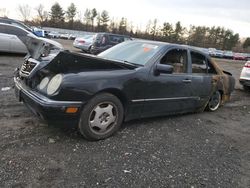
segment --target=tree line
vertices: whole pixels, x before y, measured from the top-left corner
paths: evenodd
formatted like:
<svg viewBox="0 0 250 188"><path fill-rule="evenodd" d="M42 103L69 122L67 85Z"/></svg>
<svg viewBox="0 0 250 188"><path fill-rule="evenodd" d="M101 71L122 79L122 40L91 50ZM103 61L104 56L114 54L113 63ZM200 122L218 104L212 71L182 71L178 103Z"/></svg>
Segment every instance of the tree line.
<svg viewBox="0 0 250 188"><path fill-rule="evenodd" d="M83 14L72 2L65 11L58 2L52 5L50 11L45 10L42 4L35 8L37 15L32 21L27 20L30 16L31 8L27 5L19 5L18 9L20 14L25 22L31 25L46 27L54 27L68 29L81 30L93 32L110 32L120 34L129 35L132 37L163 41L173 43L185 44L199 47L210 48L214 48L224 50L229 50L236 49L236 51L243 51L250 50L250 38L248 38L242 43L241 43L239 34L232 31L232 30L217 26L218 27L194 26L192 24L189 28L185 27L178 21L177 23L173 24L166 22L159 24L157 19L149 20L144 31L138 27L135 28L132 22L130 22L124 17L118 20L110 17L108 11L104 10L99 12L95 8L91 9L86 9Z"/></svg>

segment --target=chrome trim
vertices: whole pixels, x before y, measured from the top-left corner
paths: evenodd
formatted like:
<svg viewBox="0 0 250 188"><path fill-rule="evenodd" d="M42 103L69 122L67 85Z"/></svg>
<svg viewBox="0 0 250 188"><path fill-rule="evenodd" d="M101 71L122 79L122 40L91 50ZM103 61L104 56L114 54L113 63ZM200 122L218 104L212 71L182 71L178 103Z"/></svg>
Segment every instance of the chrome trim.
<svg viewBox="0 0 250 188"><path fill-rule="evenodd" d="M32 58L28 58L22 65L20 69L19 74L24 77L28 77L31 73L32 72L34 71L40 63L40 62L35 59ZM32 70L31 71L31 72L23 71L23 65L27 62L35 63L36 64Z"/></svg>
<svg viewBox="0 0 250 188"><path fill-rule="evenodd" d="M174 97L170 98L162 98L148 99L136 99L131 101L134 102L146 102L155 101L159 101L174 100L184 100L191 99L200 100L200 97Z"/></svg>
<svg viewBox="0 0 250 188"><path fill-rule="evenodd" d="M44 96L37 92L31 90L27 88L20 83L16 77L14 77L14 82L16 87L26 95L38 103L42 105L82 105L83 103L79 101L58 101L52 100Z"/></svg>

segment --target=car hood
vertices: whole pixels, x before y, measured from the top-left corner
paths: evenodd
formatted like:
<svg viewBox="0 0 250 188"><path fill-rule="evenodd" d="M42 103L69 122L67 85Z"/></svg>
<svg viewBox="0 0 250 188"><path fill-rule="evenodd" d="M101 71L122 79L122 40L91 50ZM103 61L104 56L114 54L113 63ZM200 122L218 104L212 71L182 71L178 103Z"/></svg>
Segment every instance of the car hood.
<svg viewBox="0 0 250 188"><path fill-rule="evenodd" d="M45 66L54 72L62 72L60 73L67 72L78 72L99 71L105 71L127 69L134 69L139 67L132 64L102 58L97 56L85 54L80 54L67 51L62 51L51 61Z"/></svg>
<svg viewBox="0 0 250 188"><path fill-rule="evenodd" d="M104 71L127 70L133 70L139 67L129 63L117 61L106 59L92 55L74 53L66 50L61 50L54 56L45 60L41 57L38 61L32 57L27 58L20 69L20 75L31 78L41 71L46 75L52 73L54 74L59 73L70 73L89 72Z"/></svg>
<svg viewBox="0 0 250 188"><path fill-rule="evenodd" d="M28 34L26 38L22 40L26 46L29 53L29 56L33 58L33 59L37 59L41 57L45 57L50 55L52 52L55 53L61 51L63 48L61 44L55 41L49 39L37 37L32 35Z"/></svg>

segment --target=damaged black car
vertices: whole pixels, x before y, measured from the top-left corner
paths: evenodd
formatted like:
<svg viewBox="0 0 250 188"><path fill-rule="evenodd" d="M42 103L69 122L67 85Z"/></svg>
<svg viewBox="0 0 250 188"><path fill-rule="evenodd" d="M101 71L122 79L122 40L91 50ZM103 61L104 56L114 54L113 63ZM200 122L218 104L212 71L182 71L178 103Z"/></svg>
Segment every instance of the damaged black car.
<svg viewBox="0 0 250 188"><path fill-rule="evenodd" d="M46 48L47 44L35 42L36 49L26 58L24 63L16 72L14 78L17 98L22 101L37 115L46 120L60 120L65 119L69 121L76 121L80 132L87 140L97 140L104 139L114 134L120 127L122 122L134 119L192 112L201 112L205 110L214 111L218 109L220 105L229 100L235 84L235 81L231 74L222 70L205 54L189 46L150 41L136 40L122 43L115 46L101 53L97 56L80 54L62 50L52 52L50 48Z"/></svg>

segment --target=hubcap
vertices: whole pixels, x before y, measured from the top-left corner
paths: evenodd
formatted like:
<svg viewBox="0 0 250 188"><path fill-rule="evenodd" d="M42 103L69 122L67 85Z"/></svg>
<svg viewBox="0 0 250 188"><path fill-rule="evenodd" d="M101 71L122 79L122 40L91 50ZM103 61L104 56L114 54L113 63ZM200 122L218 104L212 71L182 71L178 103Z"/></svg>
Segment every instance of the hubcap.
<svg viewBox="0 0 250 188"><path fill-rule="evenodd" d="M117 109L115 105L109 102L104 102L106 103L101 103L96 106L92 111L90 114L89 119L89 123L91 130L97 134L104 134L108 132L112 129L116 122L117 118Z"/></svg>
<svg viewBox="0 0 250 188"><path fill-rule="evenodd" d="M211 98L209 103L209 107L212 111L217 109L219 107L220 103L220 94L218 91L214 93Z"/></svg>

